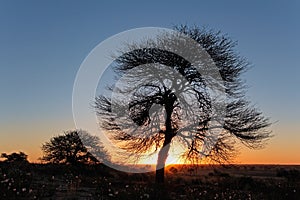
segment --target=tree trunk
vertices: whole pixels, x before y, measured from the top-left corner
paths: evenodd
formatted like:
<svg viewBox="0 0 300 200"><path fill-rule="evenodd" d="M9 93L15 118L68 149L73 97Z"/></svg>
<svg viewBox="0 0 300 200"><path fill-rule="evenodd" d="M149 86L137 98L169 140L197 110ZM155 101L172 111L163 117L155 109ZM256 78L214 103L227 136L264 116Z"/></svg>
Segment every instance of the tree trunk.
<svg viewBox="0 0 300 200"><path fill-rule="evenodd" d="M156 167L156 173L155 182L158 183L164 183L164 179L165 165L166 160L168 156L168 154L170 147L171 138L166 137L164 141L163 146L160 150L158 154L158 157Z"/></svg>
<svg viewBox="0 0 300 200"><path fill-rule="evenodd" d="M165 102L166 118L165 125L166 129L165 132L165 136L163 145L158 154L158 156L156 168L156 173L155 182L158 183L164 183L165 163L168 156L168 154L170 147L171 141L174 136L172 129L172 120L171 118L174 107L173 105L175 101L177 98L170 92L172 91L168 91L167 96Z"/></svg>

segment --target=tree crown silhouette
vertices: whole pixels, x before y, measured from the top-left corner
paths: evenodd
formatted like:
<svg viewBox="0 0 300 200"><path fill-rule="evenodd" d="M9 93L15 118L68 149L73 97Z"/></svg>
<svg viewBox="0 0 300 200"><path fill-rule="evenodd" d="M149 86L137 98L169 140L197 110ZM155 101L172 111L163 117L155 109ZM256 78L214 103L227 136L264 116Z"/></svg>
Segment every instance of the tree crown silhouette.
<svg viewBox="0 0 300 200"><path fill-rule="evenodd" d="M98 163L102 159L107 159L107 154L100 142L99 138L91 135L84 131L80 130L76 130L74 131L68 131L61 135L56 136L51 138L49 142L44 143L42 146L42 150L44 154L41 160L52 163L57 163L70 164L75 165L79 163ZM92 153L97 154L96 158ZM101 152L101 157L99 153L99 152Z"/></svg>
<svg viewBox="0 0 300 200"><path fill-rule="evenodd" d="M101 123L101 127L124 149L136 155L149 152L158 152L156 182L164 182L164 167L171 145L182 145L186 151L181 156L194 162L198 162L204 159L223 163L231 158L234 151L234 143L237 139L250 148L261 147L265 139L269 138L270 132L266 129L270 124L268 119L264 117L258 109L252 106L245 96L245 85L240 75L248 68L249 63L235 52L236 43L222 33L195 27L180 26L175 28L179 33L192 39L206 51L210 58L197 54L197 48L188 45L189 40L174 34L162 34L155 39L151 39L135 44L128 44L127 48L120 56L115 59L116 64L114 70L121 83L107 88L116 96L101 95L96 98L95 107ZM209 89L209 85L216 85L216 96L224 91L226 98L222 102L212 98ZM212 63L216 66L222 80L217 79L212 75L201 74L197 69L196 62L205 74L213 74ZM180 55L187 55L197 61L193 64ZM169 47L176 48L177 52L171 52L158 47ZM221 115L213 108L220 106L222 119L217 115ZM211 121L216 121L213 125Z"/></svg>
<svg viewBox="0 0 300 200"><path fill-rule="evenodd" d="M18 152L14 152L10 154L4 153L1 154L1 158L4 158L5 159L4 162L28 162L27 157L28 159L28 155L27 155L23 152L19 151L21 152L16 153Z"/></svg>

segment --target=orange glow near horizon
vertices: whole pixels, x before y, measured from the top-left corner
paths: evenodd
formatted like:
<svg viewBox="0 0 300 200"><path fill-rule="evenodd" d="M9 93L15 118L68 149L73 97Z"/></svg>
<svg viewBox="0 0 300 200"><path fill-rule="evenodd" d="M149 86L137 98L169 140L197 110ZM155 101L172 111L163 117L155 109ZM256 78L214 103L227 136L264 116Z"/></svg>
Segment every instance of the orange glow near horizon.
<svg viewBox="0 0 300 200"><path fill-rule="evenodd" d="M166 161L166 165L175 164L185 164L183 160L178 157L178 155L174 154L169 154ZM155 154L149 157L142 159L137 163L141 164L146 164L155 165L157 162L158 153Z"/></svg>
<svg viewBox="0 0 300 200"><path fill-rule="evenodd" d="M275 146L271 145L264 149L256 150L252 150L245 147L242 147L239 153L236 157L233 162L235 164L269 164L296 165L300 165L300 158L297 154L297 148L286 149L283 151ZM28 155L28 160L31 162L37 163L41 162L37 159L42 156L42 152L39 145L24 145L20 149L20 144L6 145L1 145L0 153L6 153L10 154L10 153L22 151ZM173 164L185 164L184 160L179 158L180 152L175 152L170 150L169 155L166 162L166 165ZM153 155L146 158L141 159L137 164L156 164L157 160L157 153ZM293 154L286 154L286 150L295 153Z"/></svg>
<svg viewBox="0 0 300 200"><path fill-rule="evenodd" d="M239 153L234 160L234 164L280 164L284 165L293 164L300 165L300 157L298 153L300 149L299 143L300 139L300 135L298 133L298 125L294 123L290 122L290 124L280 125L275 125L272 129L274 132L275 136L269 140L267 145L263 149L255 150L249 149L245 147L241 147ZM68 130L68 127L72 127L72 122L67 122L62 120L53 125L50 125L58 128L53 129L44 123L21 124L23 126L16 126L13 124L2 126L0 145L0 153L9 153L22 151L28 155L28 161L39 163L38 158L42 157L41 145L45 142L49 141L50 138L63 132L63 130ZM184 164L183 160L178 159L180 152L175 144L176 150L170 148L169 156L167 160L167 164ZM157 155L156 155L147 159L143 159L138 163L151 164L156 164ZM287 133L285 134L278 134L280 133Z"/></svg>
<svg viewBox="0 0 300 200"><path fill-rule="evenodd" d="M234 159L233 164L262 164L285 165L300 165L300 158L296 159L295 157L287 156L283 155L283 152L282 154L278 154L277 153L278 157L274 156L270 156L270 151L272 150L251 150L244 148L246 149L241 150L240 154ZM5 152L9 154L15 152L23 151L24 152L28 155L28 160L31 162L36 163L40 163L39 159L42 155L42 151L36 151L32 148L23 148L19 150L14 150L10 148L5 151L5 150L1 149L1 153ZM170 153L166 161L166 165L175 164L185 164L183 159L178 158L178 154ZM157 161L157 154L154 154L154 155L147 158L142 159L137 163L140 164L148 164L155 165ZM279 163L278 159L282 160Z"/></svg>

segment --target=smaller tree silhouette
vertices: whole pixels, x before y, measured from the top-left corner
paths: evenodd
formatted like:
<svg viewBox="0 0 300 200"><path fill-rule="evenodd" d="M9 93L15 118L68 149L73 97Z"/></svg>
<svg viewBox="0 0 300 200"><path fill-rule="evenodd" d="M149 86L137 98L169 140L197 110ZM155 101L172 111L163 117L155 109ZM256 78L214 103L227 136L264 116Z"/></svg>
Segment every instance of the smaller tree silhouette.
<svg viewBox="0 0 300 200"><path fill-rule="evenodd" d="M88 150L94 150L90 148L89 149L84 145L90 143L98 147L97 151L102 151L105 156L106 152L100 142L97 136L93 136L86 132L81 130L76 130L74 131L68 131L61 135L56 136L50 139L50 141L43 144L42 146L42 150L44 154L41 160L52 163L58 163L75 165L81 163L89 164L92 163L97 163L100 161Z"/></svg>
<svg viewBox="0 0 300 200"><path fill-rule="evenodd" d="M29 156L27 155L23 152L19 151L21 152L16 153L16 152L9 154L3 153L1 154L1 158L4 158L5 159L4 162L28 162L27 157Z"/></svg>

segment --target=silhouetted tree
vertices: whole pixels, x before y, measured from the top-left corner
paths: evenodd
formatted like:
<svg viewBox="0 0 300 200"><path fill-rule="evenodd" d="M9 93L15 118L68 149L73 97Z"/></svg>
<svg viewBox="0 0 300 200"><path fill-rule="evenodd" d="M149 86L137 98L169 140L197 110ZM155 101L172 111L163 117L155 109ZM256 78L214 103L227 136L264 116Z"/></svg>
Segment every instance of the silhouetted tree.
<svg viewBox="0 0 300 200"><path fill-rule="evenodd" d="M67 131L62 135L56 136L50 139L50 141L42 145L42 150L44 154L42 160L47 162L56 163L70 164L75 165L79 163L98 163L100 157L95 157L91 152L101 152L104 158L107 159L107 155L104 149L99 140L96 136L93 136L84 131L80 130L76 130L74 131Z"/></svg>
<svg viewBox="0 0 300 200"><path fill-rule="evenodd" d="M249 65L246 61L235 52L235 42L221 33L197 27L190 28L186 26L181 26L174 29L197 42L209 55L212 60L197 55L195 47L188 46L189 42L183 37L169 33L163 33L154 39L147 39L139 44L129 44L121 56L115 59L114 71L122 84L107 87L116 98L112 99L110 95L101 95L96 98L95 107L101 123L101 127L109 133L116 142L121 142L121 148L133 153L141 154L147 152L158 152L158 157L156 169L156 183L164 183L164 169L171 143L183 146L186 150L183 156L198 163L201 158L223 163L231 158L234 147L235 139L252 148L260 147L265 139L270 136L270 132L264 129L270 125L268 121L257 108L253 107L245 97L245 84L241 79L241 75ZM196 67L189 61L182 57L185 53L197 61L203 72L213 73L211 66L213 61L222 79L217 81L216 77L200 74ZM215 102L208 90L208 82L212 85L216 85L217 94L224 91L226 98L223 102ZM218 106L224 106L221 120L213 108L214 103ZM171 52L159 47L176 47L177 52ZM216 120L217 124L211 124L210 120ZM187 115L188 121L182 117ZM213 129L222 131L217 133ZM127 94L131 94L128 100Z"/></svg>
<svg viewBox="0 0 300 200"><path fill-rule="evenodd" d="M3 153L1 154L1 158L5 158L5 160L3 161L8 162L28 162L27 157L29 156L27 155L23 152L19 152L17 153L15 152L10 154Z"/></svg>

